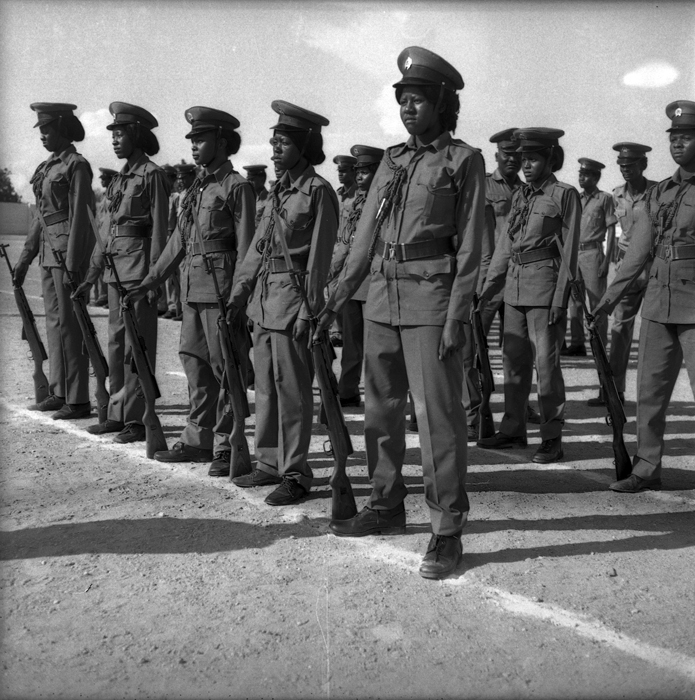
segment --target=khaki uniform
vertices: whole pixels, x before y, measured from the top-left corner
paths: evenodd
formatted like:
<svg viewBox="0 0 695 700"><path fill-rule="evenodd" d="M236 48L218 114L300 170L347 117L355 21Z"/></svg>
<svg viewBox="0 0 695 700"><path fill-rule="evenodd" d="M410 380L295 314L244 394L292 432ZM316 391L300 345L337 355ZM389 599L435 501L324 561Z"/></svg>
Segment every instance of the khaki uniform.
<svg viewBox="0 0 695 700"><path fill-rule="evenodd" d="M180 338L179 355L188 381L190 408L187 424L179 440L190 447L217 452L230 449L229 435L233 427L233 417L223 385L224 361L217 328L219 309L213 278L206 270L195 228L192 222L188 222L183 230L176 228L164 251L143 282L149 289L156 289L166 278L181 269L183 316ZM227 301L231 291L234 271L246 254L254 234L255 213L253 189L249 182L235 171L230 161L226 161L213 173L194 183L195 191L189 190L185 198L192 196L191 215L196 217L207 253L213 262L221 294ZM241 362L245 363L248 357L247 334L243 328L237 328L235 334Z"/></svg>
<svg viewBox="0 0 695 700"><path fill-rule="evenodd" d="M647 285L651 263L647 262L639 275L628 288L614 310L610 338L610 364L617 390L625 393L626 375L631 349L635 319L642 303ZM616 272L619 272L624 257L630 243L638 210L644 208L647 192L656 182L648 179L645 191L636 195L632 195L625 184L614 189L612 193L615 213L621 227L621 235L618 241Z"/></svg>
<svg viewBox="0 0 695 700"><path fill-rule="evenodd" d="M126 289L133 289L140 284L159 257L167 241L170 185L165 172L143 154L131 169L126 165L112 180L107 191L111 215L109 233L106 243L107 251L115 254L114 262L121 282ZM131 354L120 307L120 300L113 272L107 268L103 278L109 286L109 330L108 353L110 398L107 416L109 420L126 423L141 423L145 405L140 393L137 375L131 368ZM139 330L144 340L153 370L156 362L157 328L157 304L144 298L134 304L134 313ZM100 249L96 248L92 256L88 279L92 284L106 264Z"/></svg>
<svg viewBox="0 0 695 700"><path fill-rule="evenodd" d="M70 297L71 290L62 270L52 254L51 246L64 255L67 268L80 283L85 275L94 244L88 213L89 208L94 208L94 195L91 188L92 172L89 163L71 144L59 156L54 155L39 165L31 180L36 198L36 205L44 217L50 239L49 244L37 215L32 222L18 263L30 264L38 254L39 260L46 321L49 367L49 393L62 398L69 404L89 403L89 359L83 348L83 338Z"/></svg>
<svg viewBox="0 0 695 700"><path fill-rule="evenodd" d="M648 191L645 208L636 210L631 240L620 269L600 303L610 313L651 259L651 267L643 304L639 348L637 386L637 451L633 461L632 473L644 479L660 478L667 413L673 390L684 359L694 396L695 392L695 175L682 179L680 168L672 177L665 179ZM675 214L669 226L655 225L654 220L662 222L667 209L675 205Z"/></svg>
<svg viewBox="0 0 695 700"><path fill-rule="evenodd" d="M582 210L578 259L578 269L588 297L588 307L592 311L605 292L607 285L607 276L599 277L599 269L605 258L603 247L608 227L616 223L612 196L603 191L597 190L590 195L583 191L580 194ZM569 303L570 347L585 345L584 316L582 305L571 296ZM598 321L597 327L605 348L607 342L608 318L604 317Z"/></svg>
<svg viewBox="0 0 695 700"><path fill-rule="evenodd" d="M422 454L425 497L435 535L457 535L468 520L469 503L465 488L467 465L467 438L461 427L466 420L463 405L463 352L454 352L442 361L438 357L443 326L447 320L466 322L478 276L484 213L484 162L479 152L445 132L427 146L420 146L413 136L405 143L389 148L374 178L353 242L353 246L327 308L339 311L369 273L370 279L365 311L365 436L368 472L372 487L368 508L393 509L400 505L408 493L401 473L405 452L405 416L408 388L414 397ZM372 241L377 211L395 174L390 167L406 169L398 200L392 207L376 241Z"/></svg>
<svg viewBox="0 0 695 700"><path fill-rule="evenodd" d="M323 305L323 295L338 227L338 204L334 189L309 165L293 183L286 172L275 186L279 207L266 206L253 241L236 277L230 302L242 309L248 300L247 315L254 324L253 336L256 404L255 450L258 470L293 479L308 491L314 476L307 462L313 417L313 372L306 339L298 343L291 337L296 319L310 319L298 291L294 289L277 236L285 236L294 267L309 271L304 279L309 303L315 315ZM272 236L268 240L267 233L272 229Z"/></svg>
<svg viewBox="0 0 695 700"><path fill-rule="evenodd" d="M551 307L566 308L570 291L568 275L557 251L553 251L555 235L560 237L565 257L574 274L576 270L580 229L581 207L578 193L572 186L558 181L553 174L539 187L525 185L514 194L511 217L521 216L521 226L514 232L511 220L507 232L501 239L494 253L483 292L484 298L491 298L504 287L505 319L503 352L505 408L499 432L512 437L525 437L528 398L530 393L535 359L541 421L540 432L543 441L560 437L564 421L565 389L560 363L560 349L564 335L565 323L548 324Z"/></svg>

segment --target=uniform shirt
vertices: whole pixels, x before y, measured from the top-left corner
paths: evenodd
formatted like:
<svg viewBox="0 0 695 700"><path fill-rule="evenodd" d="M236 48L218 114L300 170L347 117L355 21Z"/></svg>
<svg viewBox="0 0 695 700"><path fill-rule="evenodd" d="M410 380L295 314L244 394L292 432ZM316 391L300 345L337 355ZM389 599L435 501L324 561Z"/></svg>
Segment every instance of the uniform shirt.
<svg viewBox="0 0 695 700"><path fill-rule="evenodd" d="M507 182L497 169L495 172L486 176L486 201L493 207L495 218L495 244L499 241L500 237L505 231L511 209L511 205L514 192L523 184L518 175L516 174L511 186Z"/></svg>
<svg viewBox="0 0 695 700"><path fill-rule="evenodd" d="M636 209L631 242L621 266L599 305L611 313L628 287L652 257L655 244L666 246L695 246L695 174L683 178L679 168L673 176L662 181L648 191L645 208ZM656 254L653 258L647 287L642 307L642 318L660 323L695 324L695 259L674 260L669 256L666 260ZM658 216L660 207L679 200L675 216L670 224L661 233L654 226L649 212Z"/></svg>
<svg viewBox="0 0 695 700"><path fill-rule="evenodd" d="M94 194L91 188L92 170L87 160L71 144L57 156L53 154L37 168L31 180L36 196L36 205L44 217L59 212L66 212L66 221L47 225L50 242L46 238L37 214L32 221L19 262L30 264L38 253L40 264L45 268L59 267L52 253L51 246L64 254L67 268L70 272L84 272L88 264L94 245L87 209L94 208Z"/></svg>
<svg viewBox="0 0 695 700"><path fill-rule="evenodd" d="M616 219L620 223L621 231L621 235L618 241L618 245L624 253L627 249L631 238L636 216L636 209L644 207L646 196L649 190L657 182L646 179L646 189L642 193L636 194L629 193L627 183L617 187L613 190L612 195Z"/></svg>
<svg viewBox="0 0 695 700"><path fill-rule="evenodd" d="M269 194L267 190L264 188L256 195L255 210L255 227L257 227L262 217L266 201L267 202Z"/></svg>
<svg viewBox="0 0 695 700"><path fill-rule="evenodd" d="M293 267L309 271L304 281L312 314L317 314L323 304L323 294L338 228L338 201L335 192L329 183L315 172L313 166L309 166L292 182L287 171L275 186L280 209L276 213L271 198L264 208L262 218L248 252L236 277L229 303L242 308L250 298L246 312L249 318L268 330L288 330L298 317L307 321L310 317L303 305L299 292L295 290L289 272L271 272L271 259L284 263L283 251L277 239L278 234L284 236L292 258ZM265 239L271 229L271 239Z"/></svg>
<svg viewBox="0 0 695 700"><path fill-rule="evenodd" d="M107 191L110 202L110 229L106 245L107 251L114 254L114 260L121 282L141 282L149 272L150 266L157 261L166 244L168 233L170 183L167 174L143 154L130 169L127 164L112 180ZM106 263L102 253L97 246L92 257L88 280L94 282ZM141 234L136 236L116 236L116 226L131 225L142 227ZM104 275L104 282L115 282L115 278L108 268Z"/></svg>
<svg viewBox="0 0 695 700"><path fill-rule="evenodd" d="M602 244L606 237L607 227L616 223L617 219L614 212L613 198L607 193L598 189L589 195L583 189L579 196L582 207L580 237L581 244L598 242Z"/></svg>
<svg viewBox="0 0 695 700"><path fill-rule="evenodd" d="M522 208L525 199L529 199L530 206L525 224L510 237L509 226L496 247L485 284L484 294L489 300L504 287L504 302L516 306L566 307L570 291L567 270L557 257L523 265L515 262L512 255L554 245L556 235L562 240L564 254L572 272L576 274L578 248L580 231L581 207L579 196L575 188L568 184L559 182L553 174L540 186L525 185L515 193L511 209Z"/></svg>
<svg viewBox="0 0 695 700"><path fill-rule="evenodd" d="M197 181L191 186L197 189L191 214L196 217L203 241L222 240L231 240L234 249L228 252L212 252L207 254L213 263L221 294L227 299L231 291L235 266L246 254L254 235L255 213L254 195L252 185L234 170L231 161L225 161L214 173L205 175L202 181ZM199 251L196 227L180 220L164 251L143 282L149 289L155 289L182 264L180 277L182 299L190 303L217 303L217 298L212 275L207 273L203 258ZM184 231L179 227L184 223Z"/></svg>
<svg viewBox="0 0 695 700"><path fill-rule="evenodd" d="M369 290L364 315L368 320L391 325L422 325L443 326L447 320L466 321L479 270L485 201L485 175L483 158L476 149L444 132L428 145L421 145L413 136L405 143L389 148L376 173L356 231L353 246L339 279L338 286L327 305L328 310L339 311L357 289L366 275L370 274ZM377 247L371 265L368 258L378 210L393 176L388 164L389 157L395 165L406 168L406 182L401 186L399 201L391 207L379 235L385 241L405 244L436 239L450 239L452 253L399 262L394 259L385 260Z"/></svg>

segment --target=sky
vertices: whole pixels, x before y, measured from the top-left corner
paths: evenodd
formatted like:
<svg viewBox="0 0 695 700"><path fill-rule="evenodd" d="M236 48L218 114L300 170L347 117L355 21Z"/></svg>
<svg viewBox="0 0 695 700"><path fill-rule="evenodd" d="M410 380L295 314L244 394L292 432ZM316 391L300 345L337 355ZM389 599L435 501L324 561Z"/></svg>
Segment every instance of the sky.
<svg viewBox="0 0 695 700"><path fill-rule="evenodd" d="M115 100L144 106L160 121L156 133L162 150L152 159L159 164L191 161L184 110L198 104L228 111L241 121L242 148L232 159L237 170L254 162L271 165L270 132L276 116L269 106L274 99L284 99L326 116L331 124L323 129L326 161L317 171L338 186L333 158L357 143L385 147L406 140L392 86L401 77L395 60L403 48L417 44L440 54L457 68L465 80L456 137L483 150L488 171L494 170L494 148L488 136L508 127L544 126L564 129L565 165L557 177L577 186L578 157L590 157L607 165L599 187L609 190L622 182L611 145L622 140L652 145L647 176L658 181L676 170L668 152L666 105L677 99L695 99L695 2L493 2L369 2L174 0L23 0L0 0L0 167L7 167L23 201L34 202L28 182L36 166L46 158L29 104L41 101L74 102L87 134L77 146L98 174L98 167L122 168L111 149L108 105Z"/></svg>

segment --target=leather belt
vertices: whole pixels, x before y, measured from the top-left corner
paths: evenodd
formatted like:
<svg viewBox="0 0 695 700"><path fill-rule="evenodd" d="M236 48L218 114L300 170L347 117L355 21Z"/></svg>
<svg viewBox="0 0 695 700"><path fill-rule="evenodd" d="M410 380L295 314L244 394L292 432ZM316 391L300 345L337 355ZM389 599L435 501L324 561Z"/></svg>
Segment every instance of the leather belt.
<svg viewBox="0 0 695 700"><path fill-rule="evenodd" d="M592 241L588 242L579 244L579 250L582 251L600 248L602 248L602 243L599 241Z"/></svg>
<svg viewBox="0 0 695 700"><path fill-rule="evenodd" d="M511 257L512 261L517 264L524 265L548 259L560 258L556 244L548 247L534 249L518 253L512 252Z"/></svg>
<svg viewBox="0 0 695 700"><path fill-rule="evenodd" d="M269 269L272 274L288 272L288 269L284 258L277 258L273 257L268 259ZM308 259L308 255L303 255L299 256L291 256L292 262L298 264L296 269L305 270Z"/></svg>
<svg viewBox="0 0 695 700"><path fill-rule="evenodd" d="M380 236L377 240L376 253L380 254L383 258L399 262L433 257L455 252L451 238L438 238L427 240L408 243L399 243L383 241Z"/></svg>
<svg viewBox="0 0 695 700"><path fill-rule="evenodd" d="M695 259L695 245L681 245L673 246L657 245L655 251L655 255L665 260L676 260Z"/></svg>
<svg viewBox="0 0 695 700"><path fill-rule="evenodd" d="M236 252L236 242L235 238L225 238L223 239L203 240L204 252L208 254L215 253L229 253ZM194 242L192 245L192 254L196 255L200 253L200 246L198 242Z"/></svg>
<svg viewBox="0 0 695 700"><path fill-rule="evenodd" d="M141 238L148 237L150 230L150 226L146 225L112 225L113 237L126 237Z"/></svg>
<svg viewBox="0 0 695 700"><path fill-rule="evenodd" d="M43 216L46 225L48 226L66 221L69 219L69 210L60 210Z"/></svg>

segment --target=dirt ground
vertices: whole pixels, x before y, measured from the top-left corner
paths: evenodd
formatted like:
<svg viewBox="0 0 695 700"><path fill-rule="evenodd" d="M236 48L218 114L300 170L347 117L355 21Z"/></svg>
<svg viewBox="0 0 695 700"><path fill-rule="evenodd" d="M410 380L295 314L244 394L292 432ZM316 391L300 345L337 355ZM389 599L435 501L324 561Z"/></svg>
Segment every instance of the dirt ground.
<svg viewBox="0 0 695 700"><path fill-rule="evenodd" d="M695 698L695 406L684 370L675 391L669 418L663 491L618 495L606 489L613 477L611 435L602 410L585 406L598 382L591 358L567 358L563 365L568 397L564 462L543 467L529 461L539 442L538 426L530 426L530 447L520 451L483 451L469 444L470 522L464 534L464 561L452 577L438 583L422 579L416 572L429 537L429 518L423 502L418 435L409 433L406 471L408 531L404 536L339 539L328 533L330 459L323 453L324 431L315 428L310 459L316 481L309 498L296 506L272 508L262 502L269 489L240 490L224 479L210 479L205 464L163 464L146 458L143 444L119 445L84 431L96 418L64 422L25 409L33 400L32 370L5 267L0 272L1 359L0 363L2 624L0 695L7 698ZM186 421L187 387L177 353L179 323L160 319L157 376L163 393L157 408L171 446ZM368 496L361 409L345 409L355 449L348 468L359 507ZM37 266L31 267L25 287L44 340L45 327ZM635 452L635 358L628 376L626 445ZM497 422L502 409L500 350L492 341L492 361L498 388L492 402ZM106 311L90 308L102 345L106 346ZM10 257L16 262L22 240L11 238ZM246 427L252 445L253 415Z"/></svg>

